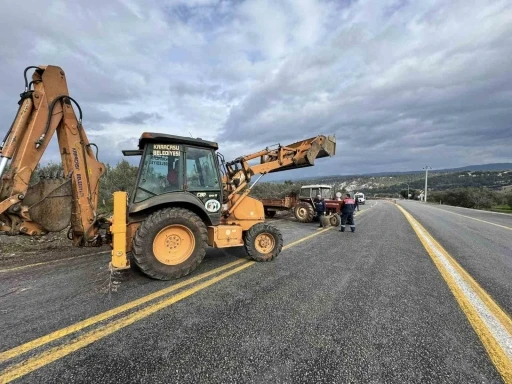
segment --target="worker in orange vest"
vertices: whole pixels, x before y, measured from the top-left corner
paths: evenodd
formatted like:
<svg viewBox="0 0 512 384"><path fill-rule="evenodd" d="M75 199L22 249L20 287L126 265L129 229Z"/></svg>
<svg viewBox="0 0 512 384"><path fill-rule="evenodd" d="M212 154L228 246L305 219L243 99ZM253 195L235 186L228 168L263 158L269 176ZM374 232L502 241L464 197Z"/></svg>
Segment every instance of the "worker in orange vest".
<svg viewBox="0 0 512 384"><path fill-rule="evenodd" d="M350 227L352 232L355 232L354 212L356 203L351 197L349 192L344 199L341 204L341 227L340 231L343 232L345 231L345 227L347 222Z"/></svg>

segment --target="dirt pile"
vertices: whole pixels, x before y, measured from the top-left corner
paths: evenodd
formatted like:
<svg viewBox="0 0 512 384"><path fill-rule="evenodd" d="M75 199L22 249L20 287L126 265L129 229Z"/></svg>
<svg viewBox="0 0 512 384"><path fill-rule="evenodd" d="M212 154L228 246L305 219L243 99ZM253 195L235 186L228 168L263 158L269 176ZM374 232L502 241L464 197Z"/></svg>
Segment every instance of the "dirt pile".
<svg viewBox="0 0 512 384"><path fill-rule="evenodd" d="M43 250L48 250L72 246L71 241L67 239L67 233L68 229L63 230L63 231L41 236L28 236L24 235L14 236L10 236L0 233L0 259L14 257L18 254L30 252L35 252Z"/></svg>

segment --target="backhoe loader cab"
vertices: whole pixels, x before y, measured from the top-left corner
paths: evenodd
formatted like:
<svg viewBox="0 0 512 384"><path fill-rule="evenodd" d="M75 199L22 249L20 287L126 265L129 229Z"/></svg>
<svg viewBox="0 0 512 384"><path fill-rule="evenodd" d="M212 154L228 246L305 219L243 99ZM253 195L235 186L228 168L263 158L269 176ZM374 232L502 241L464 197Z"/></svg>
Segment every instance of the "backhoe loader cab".
<svg viewBox="0 0 512 384"><path fill-rule="evenodd" d="M218 147L217 143L196 139L157 133L144 133L139 141L139 151L123 151L124 155L141 154L141 159L135 189L131 195L129 213L137 213L158 205L178 202L185 205L190 204L190 209L195 210L204 217L208 216L211 223L219 223L222 195L222 181L216 151Z"/></svg>
<svg viewBox="0 0 512 384"><path fill-rule="evenodd" d="M122 151L125 156L141 155L140 164L135 186L130 196L127 217L127 225L133 239L126 249L132 251L134 261L143 272L152 277L160 279L176 278L185 275L194 270L204 257L207 245L214 245L212 241L208 241L208 227L216 226L220 223L223 196L222 179L216 151L218 147L217 143L203 140L158 133L143 133L139 141L139 149Z"/></svg>

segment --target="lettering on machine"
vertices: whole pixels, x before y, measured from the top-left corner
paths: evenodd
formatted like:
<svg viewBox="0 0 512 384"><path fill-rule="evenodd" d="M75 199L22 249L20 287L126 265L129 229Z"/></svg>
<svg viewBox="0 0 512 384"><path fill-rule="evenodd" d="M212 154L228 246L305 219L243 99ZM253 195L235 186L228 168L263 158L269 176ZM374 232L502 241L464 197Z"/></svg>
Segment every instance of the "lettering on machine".
<svg viewBox="0 0 512 384"><path fill-rule="evenodd" d="M77 148L72 148L73 156L73 161L75 169L79 170L79 164L78 153L76 149Z"/></svg>
<svg viewBox="0 0 512 384"><path fill-rule="evenodd" d="M172 156L179 157L181 153L179 145L167 144L155 144L153 148L153 155L156 156Z"/></svg>
<svg viewBox="0 0 512 384"><path fill-rule="evenodd" d="M179 157L181 152L177 151L159 150L153 150L153 155L156 156L170 156Z"/></svg>

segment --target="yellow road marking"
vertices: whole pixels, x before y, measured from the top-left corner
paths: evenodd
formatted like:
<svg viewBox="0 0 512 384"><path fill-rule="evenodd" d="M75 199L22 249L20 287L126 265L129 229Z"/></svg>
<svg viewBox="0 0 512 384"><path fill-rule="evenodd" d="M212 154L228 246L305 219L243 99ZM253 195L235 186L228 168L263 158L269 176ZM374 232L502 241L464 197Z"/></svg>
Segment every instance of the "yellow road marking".
<svg viewBox="0 0 512 384"><path fill-rule="evenodd" d="M233 274L254 264L256 262L245 259L241 259L195 277L162 290L102 313L69 326L4 352L0 354L0 363L13 358L46 344L78 331L145 303L156 298L193 283L204 278L241 263L245 263L241 266L227 273ZM37 357L29 359L10 368L0 379L4 379L4 377L13 377L8 380L15 379L43 366L93 342L94 340L74 349L72 348L66 353L62 355L62 350L66 348L66 344L52 348L38 356L45 355L44 361L48 361L41 365L41 360L34 361ZM288 249L302 242L334 228L330 227L323 230L293 242L283 247L282 250ZM152 307L151 305L97 329L90 331L85 335L92 334L113 324L121 324L120 321ZM172 297L179 297L184 294L217 279L217 277ZM33 362L30 366L35 368L26 371L29 361ZM53 358L51 354L58 351L58 358ZM139 317L134 317L135 321L139 320ZM72 344L76 347L79 344ZM191 293L183 297L188 297ZM169 302L170 305L175 302ZM123 326L131 324L131 322ZM101 336L97 340L105 336ZM112 333L113 331L104 335Z"/></svg>
<svg viewBox="0 0 512 384"><path fill-rule="evenodd" d="M203 279L217 273L234 266L249 261L246 259L240 259L194 277L181 282L172 286L153 293L110 310L104 312L51 333L1 353L0 354L0 363L18 356L31 350L61 338L97 323L103 321L123 312L127 311L150 301Z"/></svg>
<svg viewBox="0 0 512 384"><path fill-rule="evenodd" d="M156 312L169 306L210 286L230 276L243 270L256 263L255 261L248 261L247 263L182 292L130 314L113 322L90 331L61 346L57 346L13 366L5 371L0 377L0 381L7 383L44 366L105 337Z"/></svg>
<svg viewBox="0 0 512 384"><path fill-rule="evenodd" d="M31 267L50 264L59 262L64 261L78 259L90 256L109 253L111 251L104 251L100 252L94 253L89 254L71 257L56 260L52 260L44 262L35 263L17 267L2 269L0 269L0 273L3 273L25 269Z"/></svg>
<svg viewBox="0 0 512 384"><path fill-rule="evenodd" d="M452 214L467 218L477 221L492 225L502 228L510 230L512 230L512 227L510 227L494 223L484 220L479 219L465 215L464 215L447 210L441 208L435 207L436 209Z"/></svg>
<svg viewBox="0 0 512 384"><path fill-rule="evenodd" d="M512 337L512 320L486 292L426 230L420 223L416 220L402 207L397 205L411 225L416 234L441 274L464 313L486 349L489 356L506 383L512 383L512 357L499 342L495 335L499 333L501 324L503 333L509 341ZM443 262L442 257L456 271L469 288L470 287L483 304L485 308L477 308L474 299L471 299L471 291L468 294ZM487 323L481 312L495 318L499 325L492 325L493 329L489 328L492 322Z"/></svg>

